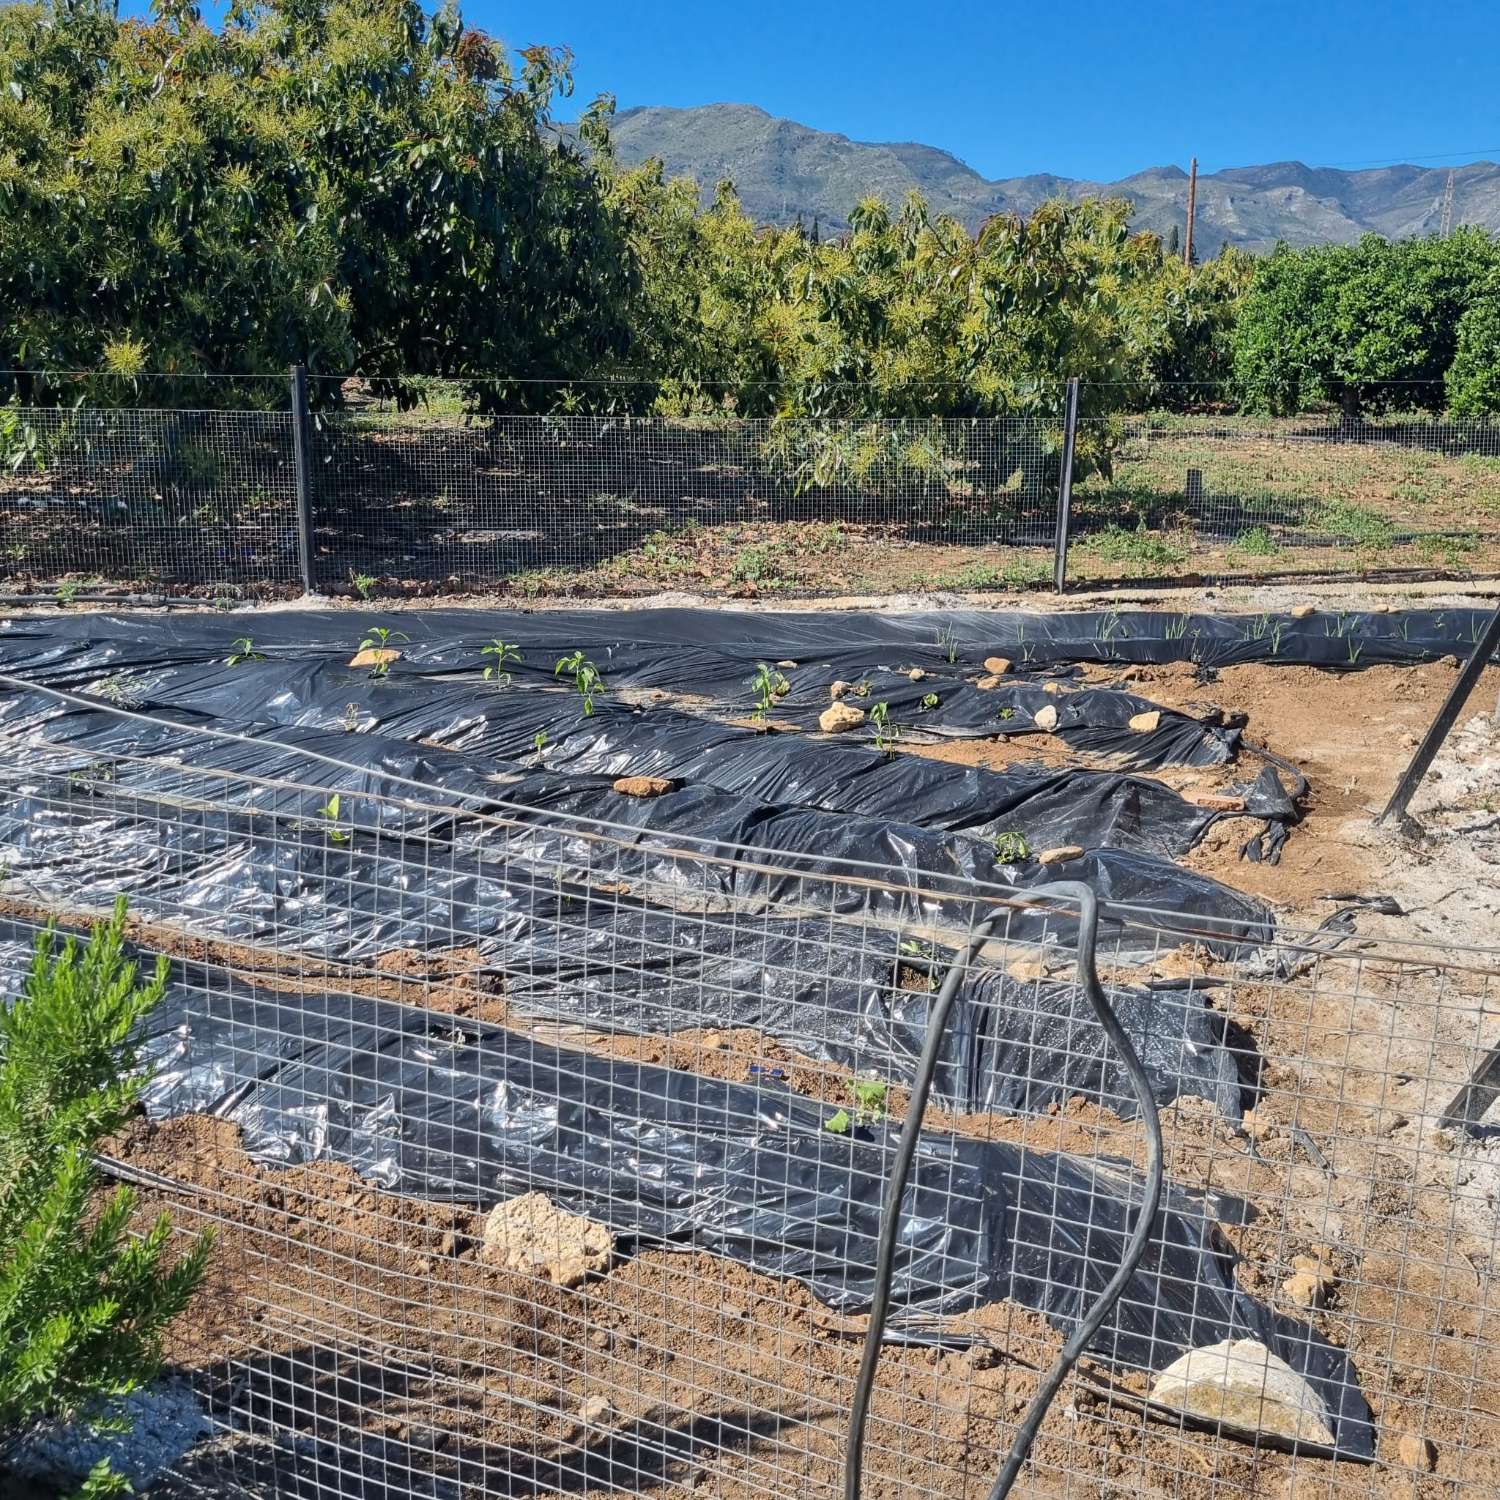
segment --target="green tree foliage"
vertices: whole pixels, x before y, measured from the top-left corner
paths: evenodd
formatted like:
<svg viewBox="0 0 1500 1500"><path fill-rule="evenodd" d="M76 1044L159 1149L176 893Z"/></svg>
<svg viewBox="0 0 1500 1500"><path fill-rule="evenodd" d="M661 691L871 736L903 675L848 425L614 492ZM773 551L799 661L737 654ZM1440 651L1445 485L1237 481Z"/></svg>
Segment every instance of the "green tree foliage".
<svg viewBox="0 0 1500 1500"><path fill-rule="evenodd" d="M1445 401L1445 378L1457 351L1459 325L1483 282L1500 263L1500 244L1482 229L1462 229L1446 239L1432 237L1393 242L1368 234L1355 246L1320 246L1294 251L1281 248L1261 266L1241 306L1233 341L1234 372L1242 400L1252 409L1288 414L1318 400L1337 401L1348 418L1388 407L1441 409Z"/></svg>
<svg viewBox="0 0 1500 1500"><path fill-rule="evenodd" d="M1218 329L1245 281L1244 262L1199 273L1165 260L1156 236L1130 233L1123 201L1050 201L1028 217L996 216L972 237L951 220L931 217L915 195L895 214L874 198L855 207L848 236L827 243L790 230L757 229L725 183L710 209L699 213L692 184L665 182L659 164L650 163L614 181L611 198L627 220L640 279L635 367L652 373L666 408L807 416L972 416L1008 413L1056 413L1062 381L1076 373L1094 383L1086 398L1096 410L1110 410L1199 358L1220 357Z"/></svg>
<svg viewBox="0 0 1500 1500"><path fill-rule="evenodd" d="M1500 412L1500 269L1490 271L1478 285L1457 325L1454 356L1445 378L1446 393L1450 409L1455 415L1472 417Z"/></svg>
<svg viewBox="0 0 1500 1500"><path fill-rule="evenodd" d="M268 371L302 358L314 370L375 375L506 373L566 381L626 353L632 268L594 167L550 128L551 101L571 88L566 54L529 48L513 73L502 47L463 25L450 5L429 18L412 0L234 0L219 31L205 26L192 5L160 2L152 22L118 17L107 0L49 0L0 13L0 366L101 369L125 388L144 371Z"/></svg>
<svg viewBox="0 0 1500 1500"><path fill-rule="evenodd" d="M100 1138L120 1128L136 1103L142 1084L136 1039L139 1025L162 997L166 962L144 983L122 953L125 906L122 898L110 922L95 929L87 944L42 933L20 995L0 1016L0 1430L14 1434L39 1417L98 1416L103 1401L128 1392L155 1376L164 1327L181 1312L201 1276L210 1244L207 1236L169 1265L170 1223L163 1217L138 1239L126 1235L135 1200L124 1186L97 1202L91 1151ZM111 1480L96 1474L89 1492L108 1493Z"/></svg>

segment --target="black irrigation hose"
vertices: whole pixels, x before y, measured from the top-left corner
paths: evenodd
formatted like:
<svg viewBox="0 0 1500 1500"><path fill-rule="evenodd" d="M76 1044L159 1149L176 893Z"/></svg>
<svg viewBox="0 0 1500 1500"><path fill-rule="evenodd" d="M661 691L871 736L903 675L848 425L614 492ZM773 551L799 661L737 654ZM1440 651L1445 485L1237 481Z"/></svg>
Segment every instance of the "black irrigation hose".
<svg viewBox="0 0 1500 1500"><path fill-rule="evenodd" d="M1104 1030L1124 1061L1147 1133L1147 1155L1142 1200L1120 1266L1067 1341L1042 1380L987 1499L1005 1500L1025 1463L1041 1423L1058 1390L1122 1294L1145 1253L1160 1201L1163 1181L1163 1145L1158 1111L1146 1072L1130 1040L1110 1006L1095 971L1099 899L1083 882L1061 881L1027 891L1028 898L1049 897L1076 903L1079 909L1078 978ZM964 951L954 959L930 1012L925 1039L893 1165L880 1225L873 1293L862 1358L851 1405L844 1488L845 1500L860 1500L864 1434L888 1310L900 1212L943 1034L963 976L1004 912L992 911L974 930Z"/></svg>

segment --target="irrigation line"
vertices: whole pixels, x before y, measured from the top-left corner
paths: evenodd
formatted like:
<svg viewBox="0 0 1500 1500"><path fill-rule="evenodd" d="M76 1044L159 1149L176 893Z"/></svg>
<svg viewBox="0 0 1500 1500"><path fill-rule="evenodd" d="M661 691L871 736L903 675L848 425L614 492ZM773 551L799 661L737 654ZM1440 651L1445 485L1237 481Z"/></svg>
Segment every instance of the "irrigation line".
<svg viewBox="0 0 1500 1500"><path fill-rule="evenodd" d="M1083 1316L1041 1382L987 1499L1005 1500L1026 1461L1038 1431L1054 1397L1124 1291L1148 1247L1162 1192L1164 1151L1159 1115L1149 1079L1130 1039L1114 1013L1098 979L1095 961L1100 904L1093 890L1081 881L1062 881L1033 889L1032 897L1076 903L1079 909L1078 976L1099 1021L1126 1066L1147 1136L1145 1182L1133 1229L1120 1265L1087 1314ZM929 1014L926 1034L892 1168L877 1243L875 1281L862 1358L854 1389L847 1445L844 1500L860 1500L864 1435L888 1311L901 1208L946 1025L967 967L1004 913L993 910L973 929L967 949L953 961Z"/></svg>

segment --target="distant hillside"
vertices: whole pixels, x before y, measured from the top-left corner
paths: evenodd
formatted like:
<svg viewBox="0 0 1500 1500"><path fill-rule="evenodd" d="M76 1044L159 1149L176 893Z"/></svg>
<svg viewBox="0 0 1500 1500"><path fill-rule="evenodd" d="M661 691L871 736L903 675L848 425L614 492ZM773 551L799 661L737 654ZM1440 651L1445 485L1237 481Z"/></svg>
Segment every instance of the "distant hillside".
<svg viewBox="0 0 1500 1500"><path fill-rule="evenodd" d="M1154 167L1113 183L1086 182L1043 174L989 181L946 151L915 143L864 143L772 116L752 105L720 104L684 109L645 106L617 114L613 130L618 158L629 166L657 155L671 175L692 177L708 199L720 178L731 178L752 216L768 224L817 219L823 229L836 232L846 227L848 212L861 197L874 193L896 206L911 188L921 191L935 211L950 214L972 230L996 211L1028 212L1049 196L1122 195L1135 202L1135 223L1164 235L1185 226L1187 173L1177 167ZM1396 238L1438 229L1448 169L1402 166L1356 171L1309 167L1292 162L1229 169L1199 176L1196 242L1203 255L1213 255L1225 241L1242 248L1265 251L1282 239L1289 243L1348 242L1371 230ZM1456 169L1453 221L1500 230L1500 166L1486 162Z"/></svg>

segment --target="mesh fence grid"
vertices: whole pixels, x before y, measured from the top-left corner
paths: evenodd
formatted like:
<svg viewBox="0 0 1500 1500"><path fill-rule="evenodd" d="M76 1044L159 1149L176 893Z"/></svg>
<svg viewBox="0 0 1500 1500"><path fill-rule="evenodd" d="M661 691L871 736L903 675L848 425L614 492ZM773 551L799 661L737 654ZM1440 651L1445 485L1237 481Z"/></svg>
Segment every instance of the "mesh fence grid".
<svg viewBox="0 0 1500 1500"><path fill-rule="evenodd" d="M206 410L77 409L6 409L3 414L23 434L0 481L4 571L6 577L192 586L206 589L292 583L299 577L296 537L296 487L290 418L286 413Z"/></svg>
<svg viewBox="0 0 1500 1500"><path fill-rule="evenodd" d="M1032 574L1042 577L1054 535L1060 423L1028 419L825 422L761 419L677 421L630 417L499 417L467 421L439 416L338 412L318 418L315 437L316 525L321 568L332 581L358 574L473 586L506 579L523 589L569 580L609 592L684 583L780 591L821 587L856 554L864 566L911 571L914 547L926 567L971 568L979 584L999 576L1007 549L1030 548Z"/></svg>
<svg viewBox="0 0 1500 1500"><path fill-rule="evenodd" d="M80 921L129 891L139 951L179 955L146 1120L109 1145L110 1167L189 1235L217 1230L208 1283L167 1351L217 1434L178 1464L178 1493L435 1496L618 1492L785 1496L838 1495L881 1187L911 1065L910 1035L894 1024L851 1065L786 1040L845 1024L855 974L859 1012L916 1015L983 913L1003 915L968 979L982 1034L986 972L1016 977L1005 1004L1035 1005L1037 1040L1011 1066L1084 1079L1063 1103L1029 1113L929 1111L870 1426L866 1495L981 1496L1081 1297L1109 1276L1145 1140L1085 1021L1042 1040L1048 995L1077 993L1066 913L1044 918L1017 892L674 838L641 859L641 832L472 802L224 772L187 750L168 762L0 736L7 964L41 920ZM1371 1497L1410 1492L1488 1496L1500 1480L1494 1127L1442 1125L1449 1103L1495 1041L1500 953L1306 933L1210 950L1137 911L1114 914L1099 969L1115 987L1173 976L1189 1008L1206 1007L1241 1083L1241 1118L1187 1092L1162 1101L1173 1216L1124 1300L1139 1338L1106 1332L1050 1411L1020 1494ZM1326 1346L1337 1371L1306 1413L1371 1410L1374 1463L1212 1432L1141 1405L1188 1315L1205 1344L1226 1297L1280 1314L1284 1353ZM734 1001L758 1000L768 966L791 975L799 1002L748 1030L716 1023ZM1174 1275L1173 1245L1202 1240L1197 1279Z"/></svg>
<svg viewBox="0 0 1500 1500"><path fill-rule="evenodd" d="M1279 419L1203 416L1132 416L1080 421L1079 452L1107 454L1107 465L1074 482L1069 577L1076 581L1192 575L1216 578L1339 573L1466 572L1491 575L1500 569L1500 428L1488 421L1398 417L1352 422L1326 415Z"/></svg>
<svg viewBox="0 0 1500 1500"><path fill-rule="evenodd" d="M307 425L308 572L318 590L349 593L513 592L624 595L676 588L777 597L823 592L1022 589L1048 584L1058 523L1063 401L1055 417L832 420L609 415L465 416L463 394L445 385L424 391L424 406L399 412L357 389L336 406L321 389ZM1500 427L1489 421L1394 415L1353 422L1325 413L1283 419L1160 413L1079 420L1067 580L1077 584L1289 575L1500 574ZM302 579L292 414L283 410L0 408L1 576L29 585L123 584L186 593L294 594ZM237 384L213 395L244 400Z"/></svg>

